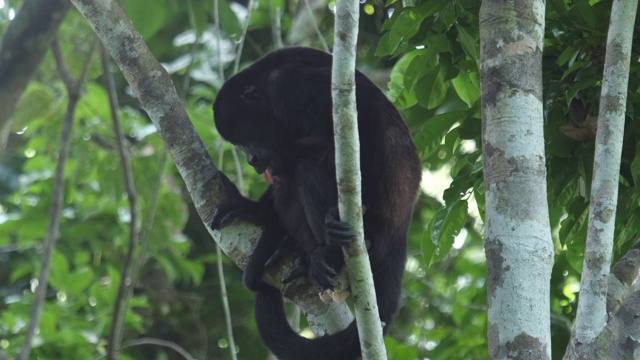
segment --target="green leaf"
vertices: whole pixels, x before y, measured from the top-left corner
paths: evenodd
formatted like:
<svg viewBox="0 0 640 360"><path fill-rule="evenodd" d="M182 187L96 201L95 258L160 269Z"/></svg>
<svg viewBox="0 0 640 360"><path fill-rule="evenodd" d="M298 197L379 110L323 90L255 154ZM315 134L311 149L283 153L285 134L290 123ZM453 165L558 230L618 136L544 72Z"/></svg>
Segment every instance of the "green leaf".
<svg viewBox="0 0 640 360"><path fill-rule="evenodd" d="M630 165L631 169L631 174L635 184L640 184L640 143L636 144L636 150L634 158Z"/></svg>
<svg viewBox="0 0 640 360"><path fill-rule="evenodd" d="M240 38L242 33L242 27L240 22L231 8L229 2L226 0L219 0L219 11L220 25L226 36L231 39L235 40Z"/></svg>
<svg viewBox="0 0 640 360"><path fill-rule="evenodd" d="M55 94L50 87L47 87L37 82L33 81L28 86L22 95L15 111L12 117L13 122L12 129L19 130L27 126L33 125L32 122L34 118L43 117L48 117L49 114L56 95Z"/></svg>
<svg viewBox="0 0 640 360"><path fill-rule="evenodd" d="M461 71L456 78L452 79L453 86L461 100L464 101L470 108L480 97L480 83L478 73L474 72L467 72Z"/></svg>
<svg viewBox="0 0 640 360"><path fill-rule="evenodd" d="M583 197L580 196L573 199L573 200L567 207L567 216L561 223L561 227L559 233L560 241L562 245L570 244L583 243L584 239L580 239L582 234L586 235L586 230L588 219L588 213L589 209L588 204Z"/></svg>
<svg viewBox="0 0 640 360"><path fill-rule="evenodd" d="M478 207L478 211L483 222L487 220L485 220L486 210L486 200L484 188L484 183L481 175L479 182L478 180L474 187L474 196Z"/></svg>
<svg viewBox="0 0 640 360"><path fill-rule="evenodd" d="M436 65L436 57L428 53L426 49L420 49L410 52L416 54L408 64L405 69L403 79L404 87L409 90L413 92L417 81L426 74L426 71Z"/></svg>
<svg viewBox="0 0 640 360"><path fill-rule="evenodd" d="M588 216L589 208L588 204L583 197L577 197L567 208L567 217L561 223L561 227L559 233L559 239L561 244L566 246L566 254L567 260L571 267L581 274L582 271L588 224Z"/></svg>
<svg viewBox="0 0 640 360"><path fill-rule="evenodd" d="M575 59L579 53L579 49L576 49L570 46L569 46L559 55L555 63L561 66L562 66L567 63L572 63Z"/></svg>
<svg viewBox="0 0 640 360"><path fill-rule="evenodd" d="M375 52L375 56L381 57L388 56L392 55L393 53L390 42L389 43L390 34L389 32L385 32L381 37L378 42L378 44Z"/></svg>
<svg viewBox="0 0 640 360"><path fill-rule="evenodd" d="M476 37L471 36L467 30L458 24L456 24L456 28L458 31L458 40L463 48L466 54L472 59L477 61L479 57L478 41Z"/></svg>
<svg viewBox="0 0 640 360"><path fill-rule="evenodd" d="M159 264L165 273L172 282L179 278L179 274L176 268L176 264L175 264L167 257L161 254L154 254L154 258Z"/></svg>
<svg viewBox="0 0 640 360"><path fill-rule="evenodd" d="M473 188L476 183L478 177L481 177L481 171L479 170L475 172L468 175L456 177L451 183L451 185L445 190L443 194L443 198L445 202L448 206L454 204L464 198L471 188Z"/></svg>
<svg viewBox="0 0 640 360"><path fill-rule="evenodd" d="M548 4L554 8L559 15L563 16L567 16L568 14L568 9L565 0L548 0Z"/></svg>
<svg viewBox="0 0 640 360"><path fill-rule="evenodd" d="M572 2L580 15L580 17L584 22L588 28L597 28L598 24L596 18L594 14L591 6L588 0L580 0Z"/></svg>
<svg viewBox="0 0 640 360"><path fill-rule="evenodd" d="M407 7L400 10L401 12L395 20L391 28L388 40L389 41L388 48L390 53L393 55L403 42L406 42L417 34L423 21L434 14L444 6L445 6L448 0L433 0L423 3L422 5L415 7Z"/></svg>
<svg viewBox="0 0 640 360"><path fill-rule="evenodd" d="M563 74L561 78L561 81L565 79L567 76L591 63L591 61L587 60L583 61L578 61L573 63Z"/></svg>
<svg viewBox="0 0 640 360"><path fill-rule="evenodd" d="M447 85L444 81L444 72L442 66L438 64L417 81L416 85L415 94L417 100L419 104L427 109L433 109L441 104L445 98L447 87Z"/></svg>
<svg viewBox="0 0 640 360"><path fill-rule="evenodd" d="M35 276L35 270L32 263L28 262L20 262L19 264L14 266L11 270L10 278L9 279L11 283L12 283L19 279L23 277L31 276Z"/></svg>
<svg viewBox="0 0 640 360"><path fill-rule="evenodd" d="M406 88L404 79L407 68L419 53L418 51L413 51L400 58L393 68L390 75L390 81L388 85L388 90L387 95L390 101L394 103L398 109L406 109L416 104L417 102L414 95L408 91Z"/></svg>
<svg viewBox="0 0 640 360"><path fill-rule="evenodd" d="M466 113L465 111L453 111L436 115L428 119L420 132L415 136L417 137L416 141L420 146L423 159L430 157L436 150L453 125L465 117Z"/></svg>
<svg viewBox="0 0 640 360"><path fill-rule="evenodd" d="M388 40L389 44L389 51L392 55L397 50L401 43L407 41L417 33L424 18L416 11L416 8L404 8L395 22L390 31Z"/></svg>
<svg viewBox="0 0 640 360"><path fill-rule="evenodd" d="M40 336L51 337L55 336L57 333L56 324L57 326L57 319L56 314L49 311L52 307L45 307L42 312L40 320L40 323L38 328Z"/></svg>
<svg viewBox="0 0 640 360"><path fill-rule="evenodd" d="M49 279L51 286L56 289L61 290L65 289L65 285L70 281L69 264L65 256L57 250L54 250L52 254L51 263L51 269Z"/></svg>
<svg viewBox="0 0 640 360"><path fill-rule="evenodd" d="M387 350L388 354L388 359L391 360L398 359L396 360L409 359L414 359L418 358L418 352L416 346L409 346L402 343L396 340L392 337L389 336L384 338L385 346Z"/></svg>
<svg viewBox="0 0 640 360"><path fill-rule="evenodd" d="M430 265L443 259L450 250L456 237L465 225L468 213L468 205L466 200L461 200L454 203L450 206L445 207L436 212L430 224L426 234L427 239L423 239L423 252L428 264ZM430 247L435 251L424 251ZM430 243L428 247L425 247L425 243Z"/></svg>
<svg viewBox="0 0 640 360"><path fill-rule="evenodd" d="M573 199L579 196L579 184L580 180L577 174L569 178L562 188L556 199L560 205L567 205L571 203Z"/></svg>
<svg viewBox="0 0 640 360"><path fill-rule="evenodd" d="M147 39L151 37L166 24L167 11L167 7L162 5L149 6L151 5L144 1L125 1L123 4L123 8L127 16L133 23L137 31L141 34L143 38Z"/></svg>
<svg viewBox="0 0 640 360"><path fill-rule="evenodd" d="M91 284L94 279L94 275L92 269L86 266L82 266L71 273L68 278L70 280L64 286L64 290L73 295L78 295L82 293Z"/></svg>

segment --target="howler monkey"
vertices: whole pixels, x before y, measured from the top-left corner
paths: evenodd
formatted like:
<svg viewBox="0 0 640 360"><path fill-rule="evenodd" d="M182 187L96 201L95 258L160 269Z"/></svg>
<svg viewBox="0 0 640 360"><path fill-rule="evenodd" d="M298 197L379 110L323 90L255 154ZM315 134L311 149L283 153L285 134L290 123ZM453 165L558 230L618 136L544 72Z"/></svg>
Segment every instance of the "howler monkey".
<svg viewBox="0 0 640 360"><path fill-rule="evenodd" d="M284 278L285 282L304 274L321 290L335 288L335 276L343 264L341 247L353 240L353 231L336 217L337 189L335 173L331 89L332 55L317 50L296 47L283 49L270 53L227 81L218 94L213 107L216 127L223 138L242 148L250 165L259 173L263 173L270 185L257 203L244 198L227 178L222 177L231 199L214 213L212 228L224 226L231 218L241 217L261 224L264 229L256 249L250 258L244 276L244 284L256 293L256 319L261 336L269 349L281 359L346 359L353 359L361 355L355 321L342 331L314 339L306 339L295 333L287 323L280 291L261 282L265 265L275 253L283 249L294 249L300 256L297 266ZM366 209L364 216L365 239L370 243L369 253L381 320L388 325L397 311L406 256L407 232L421 176L421 166L408 129L398 112L382 92L360 72L356 72L356 93L361 154L362 202Z"/></svg>

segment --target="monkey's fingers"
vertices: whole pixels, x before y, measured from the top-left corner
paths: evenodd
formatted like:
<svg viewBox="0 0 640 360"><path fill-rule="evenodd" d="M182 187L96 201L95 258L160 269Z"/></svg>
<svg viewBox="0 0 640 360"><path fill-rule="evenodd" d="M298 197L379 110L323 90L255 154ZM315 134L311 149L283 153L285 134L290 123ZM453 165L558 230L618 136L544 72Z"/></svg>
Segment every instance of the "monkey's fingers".
<svg viewBox="0 0 640 360"><path fill-rule="evenodd" d="M282 280L284 284L289 283L298 278L303 277L304 277L307 271L306 265L304 263L301 258L297 258L294 263L294 264L293 268L286 273Z"/></svg>
<svg viewBox="0 0 640 360"><path fill-rule="evenodd" d="M341 246L347 246L355 240L357 235L348 223L339 220L338 215L337 208L333 207L326 213L325 222L328 238L327 236L327 241L330 245Z"/></svg>
<svg viewBox="0 0 640 360"><path fill-rule="evenodd" d="M230 223L232 219L236 218L241 217L240 215L244 210L233 203L228 203L222 205L215 209L212 219L210 223L210 227L215 230L218 230Z"/></svg>

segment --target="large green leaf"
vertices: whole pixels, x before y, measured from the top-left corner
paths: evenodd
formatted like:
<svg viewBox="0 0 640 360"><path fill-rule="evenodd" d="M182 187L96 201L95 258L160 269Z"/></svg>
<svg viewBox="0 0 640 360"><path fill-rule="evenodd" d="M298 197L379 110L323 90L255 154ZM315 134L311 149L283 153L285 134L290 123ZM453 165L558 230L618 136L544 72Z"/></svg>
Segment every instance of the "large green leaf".
<svg viewBox="0 0 640 360"><path fill-rule="evenodd" d="M416 98L419 104L427 109L432 109L440 105L446 97L447 85L444 80L445 72L442 66L438 64L432 68L416 82L415 93L416 91Z"/></svg>
<svg viewBox="0 0 640 360"><path fill-rule="evenodd" d="M468 205L466 200L460 200L437 211L430 224L427 231L423 237L422 244L423 255L428 266L443 259L451 249L456 237L464 226L466 222L468 214Z"/></svg>
<svg viewBox="0 0 640 360"><path fill-rule="evenodd" d="M136 0L132 1L125 1L123 4L123 8L127 16L132 22L143 38L147 39L151 37L155 34L165 25L166 19L169 16L166 4L152 4L145 1Z"/></svg>
<svg viewBox="0 0 640 360"><path fill-rule="evenodd" d="M453 86L461 100L465 102L471 108L480 97L480 83L479 76L477 72L469 72L461 71L456 78L455 77L452 81Z"/></svg>

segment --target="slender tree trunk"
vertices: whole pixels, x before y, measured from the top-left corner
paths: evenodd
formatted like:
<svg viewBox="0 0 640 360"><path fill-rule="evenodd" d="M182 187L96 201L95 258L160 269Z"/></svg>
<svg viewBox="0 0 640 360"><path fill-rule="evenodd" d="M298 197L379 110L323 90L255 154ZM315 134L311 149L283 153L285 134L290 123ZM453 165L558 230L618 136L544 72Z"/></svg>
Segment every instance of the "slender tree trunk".
<svg viewBox="0 0 640 360"><path fill-rule="evenodd" d="M567 359L585 359L594 357L594 351L613 359L612 343L618 345L615 350L616 358L625 358L636 353L629 353L629 343L621 344L617 341L612 341L614 337L626 336L637 338L638 326L628 334L620 333L624 327L616 321L627 321L607 312L619 306L607 303L623 301L622 312L627 311L624 296L617 292L615 297L609 296L608 284L612 282L610 270L614 236L619 177L627 97L632 38L638 4L638 0L615 0L612 7L600 102L594 161L594 173L592 185L587 238L575 330L565 357ZM610 321L617 326L613 327L606 325ZM619 279L618 272L614 272L614 278ZM639 348L637 344L631 348Z"/></svg>
<svg viewBox="0 0 640 360"><path fill-rule="evenodd" d="M551 348L549 310L550 278L554 254L551 236L546 193L546 175L543 130L542 77L541 67L544 26L545 0L522 0L510 1L484 0L480 12L482 111L483 145L486 209L485 245L488 268L488 338L490 359L551 359Z"/></svg>
<svg viewBox="0 0 640 360"><path fill-rule="evenodd" d="M358 33L359 5L358 0L337 0L331 86L332 90L334 132L335 136L336 170L340 218L349 223L357 235L356 240L349 246L343 248L352 291L362 354L363 359L386 359L386 352L369 257L364 239L360 163L360 145L356 104L355 57Z"/></svg>

